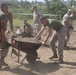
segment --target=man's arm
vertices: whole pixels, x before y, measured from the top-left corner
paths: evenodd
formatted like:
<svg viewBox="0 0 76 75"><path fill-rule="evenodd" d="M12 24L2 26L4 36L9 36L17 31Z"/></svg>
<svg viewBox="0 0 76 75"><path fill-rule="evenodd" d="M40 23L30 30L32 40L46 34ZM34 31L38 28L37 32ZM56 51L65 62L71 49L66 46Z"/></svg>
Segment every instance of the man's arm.
<svg viewBox="0 0 76 75"><path fill-rule="evenodd" d="M5 40L5 31L6 27L5 29L6 21L5 20L1 20L1 40L2 46L4 44Z"/></svg>
<svg viewBox="0 0 76 75"><path fill-rule="evenodd" d="M69 22L65 20L64 22L65 26L70 26L70 23Z"/></svg>
<svg viewBox="0 0 76 75"><path fill-rule="evenodd" d="M42 12L39 12L40 17L44 16L43 15Z"/></svg>
<svg viewBox="0 0 76 75"><path fill-rule="evenodd" d="M13 17L12 13L10 13L8 12L10 17L9 20L10 25L10 29L13 30Z"/></svg>
<svg viewBox="0 0 76 75"><path fill-rule="evenodd" d="M65 26L69 26L67 27L72 26L72 19L68 16L69 17L65 17L65 19L63 21L65 25Z"/></svg>
<svg viewBox="0 0 76 75"><path fill-rule="evenodd" d="M35 36L35 39L38 39L41 35L43 32L45 28L46 27L42 27L38 34Z"/></svg>
<svg viewBox="0 0 76 75"><path fill-rule="evenodd" d="M41 43L44 44L45 44L50 36L52 35L52 28L50 28L46 37L45 36L45 40Z"/></svg>

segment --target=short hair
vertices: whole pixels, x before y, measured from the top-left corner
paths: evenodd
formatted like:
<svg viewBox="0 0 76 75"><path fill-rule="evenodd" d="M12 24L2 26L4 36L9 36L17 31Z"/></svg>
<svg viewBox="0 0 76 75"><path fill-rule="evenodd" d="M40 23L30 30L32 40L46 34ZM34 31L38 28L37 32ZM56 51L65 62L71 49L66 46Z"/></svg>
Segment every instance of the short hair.
<svg viewBox="0 0 76 75"><path fill-rule="evenodd" d="M23 21L27 23L27 20L26 19Z"/></svg>
<svg viewBox="0 0 76 75"><path fill-rule="evenodd" d="M7 4L3 3L1 4L1 8L5 7L8 8Z"/></svg>
<svg viewBox="0 0 76 75"><path fill-rule="evenodd" d="M41 16L39 20L42 21L40 20L48 19L44 16Z"/></svg>
<svg viewBox="0 0 76 75"><path fill-rule="evenodd" d="M24 21L27 21L25 18Z"/></svg>

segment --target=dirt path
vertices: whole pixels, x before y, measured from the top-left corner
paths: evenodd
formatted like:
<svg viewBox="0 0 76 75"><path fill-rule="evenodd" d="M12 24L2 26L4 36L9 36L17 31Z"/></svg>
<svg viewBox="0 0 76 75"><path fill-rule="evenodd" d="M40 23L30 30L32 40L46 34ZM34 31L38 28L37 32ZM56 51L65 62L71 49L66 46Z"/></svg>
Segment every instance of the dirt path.
<svg viewBox="0 0 76 75"><path fill-rule="evenodd" d="M64 64L58 64L53 62L57 61L57 59L53 60L51 60L50 62L49 57L53 55L52 54L51 48L47 47L41 47L37 50L38 54L38 55L40 58L39 60L38 58L34 64L29 64L26 60L26 58L22 64L21 64L17 62L17 56L16 58L14 54L12 59L11 56L11 47L9 50L8 57L7 55L6 61L9 65L9 67L4 67L1 69L0 70L0 75L76 75L76 32L75 31L71 34L71 38L68 44L69 47L70 45L70 49L68 50L64 50L64 62L65 60ZM21 53L22 57L20 58L20 62L22 59L26 54L25 53Z"/></svg>

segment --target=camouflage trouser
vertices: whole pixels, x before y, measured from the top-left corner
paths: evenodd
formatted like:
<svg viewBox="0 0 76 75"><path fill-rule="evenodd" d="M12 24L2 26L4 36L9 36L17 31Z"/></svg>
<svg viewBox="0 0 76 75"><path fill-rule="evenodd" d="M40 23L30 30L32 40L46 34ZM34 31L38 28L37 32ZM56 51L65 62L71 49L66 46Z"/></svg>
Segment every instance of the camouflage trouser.
<svg viewBox="0 0 76 75"><path fill-rule="evenodd" d="M2 57L6 57L8 52L8 48L6 49L0 49L0 56Z"/></svg>
<svg viewBox="0 0 76 75"><path fill-rule="evenodd" d="M56 47L56 42L58 42L58 54L59 58L63 58L63 52L65 41L66 32L66 28L64 27L62 27L59 31L55 33L50 41L52 42L50 42L51 48L54 54L57 54Z"/></svg>
<svg viewBox="0 0 76 75"><path fill-rule="evenodd" d="M1 52L0 56L1 54L1 57L6 57L8 52L8 49L2 49Z"/></svg>
<svg viewBox="0 0 76 75"><path fill-rule="evenodd" d="M40 31L42 26L39 24L35 24L34 30L34 34L37 35L39 31Z"/></svg>
<svg viewBox="0 0 76 75"><path fill-rule="evenodd" d="M68 40L69 42L71 30L70 28L66 26L67 31L66 34L66 38L65 36L66 40L65 44L67 44Z"/></svg>
<svg viewBox="0 0 76 75"><path fill-rule="evenodd" d="M2 57L6 57L8 52L8 48L6 49L1 49L0 47L0 56ZM1 36L0 35L0 37L1 37ZM8 35L8 37L9 37L9 36ZM7 39L6 40L7 42Z"/></svg>

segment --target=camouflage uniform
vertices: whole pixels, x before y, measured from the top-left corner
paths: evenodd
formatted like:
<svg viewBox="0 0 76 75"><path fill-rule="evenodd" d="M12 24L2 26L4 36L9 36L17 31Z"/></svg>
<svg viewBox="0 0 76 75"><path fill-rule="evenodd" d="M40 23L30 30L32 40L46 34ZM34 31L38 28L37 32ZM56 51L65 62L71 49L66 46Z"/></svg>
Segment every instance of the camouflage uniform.
<svg viewBox="0 0 76 75"><path fill-rule="evenodd" d="M24 32L26 36L31 36L33 33L33 29L31 25L27 23L24 25Z"/></svg>
<svg viewBox="0 0 76 75"><path fill-rule="evenodd" d="M9 20L10 25L10 29L13 30L13 17L12 13L8 12L6 15L7 19L7 23Z"/></svg>
<svg viewBox="0 0 76 75"><path fill-rule="evenodd" d="M42 14L38 9L33 12L33 15L34 27L35 25L34 30L34 34L36 35L40 30L42 26L41 25L40 21L39 20L42 15Z"/></svg>
<svg viewBox="0 0 76 75"><path fill-rule="evenodd" d="M72 25L72 20L70 16L67 14L65 14L62 20L62 22L63 26L64 24L66 28L67 30L66 41L65 43L66 45L69 40L70 38L70 30L73 29L73 25L72 27L73 23ZM71 25L65 25L64 23L64 21L71 23L69 24Z"/></svg>
<svg viewBox="0 0 76 75"><path fill-rule="evenodd" d="M50 42L51 48L52 49L54 56L56 54L57 56L56 46L56 42L58 42L58 51L59 59L63 59L63 52L65 41L66 30L65 26L63 26L60 22L56 21L51 21L53 22L49 23L49 28L53 27L53 29L57 32L54 32L52 37L50 41L52 42Z"/></svg>
<svg viewBox="0 0 76 75"><path fill-rule="evenodd" d="M0 18L0 38L1 36L0 40L0 44L2 49L1 52L1 56L0 63L0 67L1 69L2 65L4 66L8 66L8 64L6 64L4 60L8 52L8 48L6 44L5 43L7 40L6 36L7 24L8 20L9 20L11 25L13 23L12 18L12 16L9 17L8 13L9 14L8 10L8 6L4 3L1 4ZM11 29L13 30L12 27ZM8 37L9 37L9 36L8 35Z"/></svg>
<svg viewBox="0 0 76 75"><path fill-rule="evenodd" d="M7 23L7 19L6 15L2 12L0 10L0 41L2 39L1 36L1 20L6 20L6 24ZM8 52L8 49L2 49L1 52L1 57L6 57ZM5 28L8 26L6 25L5 25ZM8 39L4 40L7 41L7 40ZM6 30L6 29L5 29L5 30Z"/></svg>

